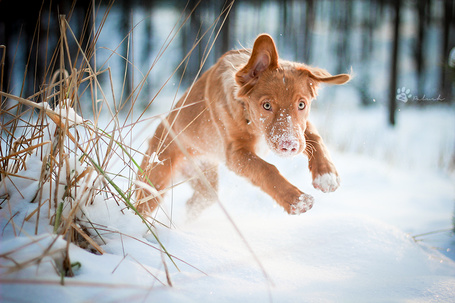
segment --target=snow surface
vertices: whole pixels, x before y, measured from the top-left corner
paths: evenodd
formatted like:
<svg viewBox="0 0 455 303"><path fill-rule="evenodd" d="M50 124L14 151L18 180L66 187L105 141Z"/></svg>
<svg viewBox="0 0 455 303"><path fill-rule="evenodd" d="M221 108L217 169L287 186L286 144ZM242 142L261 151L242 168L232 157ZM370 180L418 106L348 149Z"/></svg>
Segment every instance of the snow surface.
<svg viewBox="0 0 455 303"><path fill-rule="evenodd" d="M62 287L54 266L67 242L59 238L51 249L56 252L35 265L7 274L11 261L1 257L0 280L0 301L5 302L71 302L92 301L115 302L395 302L453 302L455 295L454 237L448 232L415 240L411 236L450 227L454 204L454 178L439 168L417 163L414 169L396 164L396 159L386 162L382 153L339 152L329 147L341 177L341 186L336 192L325 194L313 188L305 157L281 159L272 154L267 157L291 182L316 199L313 208L299 217L287 215L270 197L222 166L220 170L220 200L229 216L216 204L206 210L196 220L188 220L184 203L192 194L188 184L180 185L167 195L163 207L156 217L162 222L170 224L171 229L157 224L156 232L169 253L173 255L179 270L158 250L159 246L137 216L125 210L114 201L101 199L83 209L88 217L108 231L103 233L105 255L95 255L73 245L69 248L71 261L82 264L73 278L66 278ZM20 179L23 183L14 203L3 206L0 212L0 255L22 262L40 256L54 238L51 226L41 222L39 235L34 235L35 222L22 220L37 206L29 202L35 192L41 165L39 159L32 157L27 161L27 170L21 174L30 176L32 180ZM411 111L402 119L410 123L405 134L412 134L412 129L418 130L422 120L438 125L446 110L439 113L423 111L418 115ZM403 142L398 151L408 153L411 157L432 163L425 150L413 150L414 145ZM365 118L359 110L357 117L352 111L348 125L342 126L346 131ZM392 139L373 134L383 141L393 139L401 129L383 131L384 136L392 135ZM352 140L360 140L367 130L352 133ZM173 287L168 286L163 260L165 260ZM419 133L423 140L433 140L431 134ZM14 224L8 221L14 213ZM412 143L416 135L407 137ZM168 222L164 210L173 222ZM437 147L423 145L432 150Z"/></svg>

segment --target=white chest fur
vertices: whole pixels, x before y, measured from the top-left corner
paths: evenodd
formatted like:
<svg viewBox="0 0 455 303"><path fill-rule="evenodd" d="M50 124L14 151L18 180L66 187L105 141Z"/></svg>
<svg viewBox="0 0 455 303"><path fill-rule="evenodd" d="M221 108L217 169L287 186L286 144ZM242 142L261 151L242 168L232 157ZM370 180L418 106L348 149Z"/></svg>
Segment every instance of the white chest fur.
<svg viewBox="0 0 455 303"><path fill-rule="evenodd" d="M268 154L270 150L266 141L266 140L262 134L259 139L255 146L255 151L256 153L259 157L264 159Z"/></svg>

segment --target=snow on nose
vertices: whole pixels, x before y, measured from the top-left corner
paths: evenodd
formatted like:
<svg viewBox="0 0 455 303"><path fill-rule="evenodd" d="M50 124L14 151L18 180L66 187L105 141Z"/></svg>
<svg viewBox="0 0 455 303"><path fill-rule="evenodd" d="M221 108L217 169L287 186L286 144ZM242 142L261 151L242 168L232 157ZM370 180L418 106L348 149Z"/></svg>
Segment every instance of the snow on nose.
<svg viewBox="0 0 455 303"><path fill-rule="evenodd" d="M277 139L273 145L274 145L274 150L279 156L290 157L297 155L301 149L301 144L298 138L294 136L288 134L284 134L278 138Z"/></svg>
<svg viewBox="0 0 455 303"><path fill-rule="evenodd" d="M281 152L285 153L286 154L293 154L297 153L299 147L299 143L296 139L292 140L286 139L288 140L283 140L279 142L278 146Z"/></svg>
<svg viewBox="0 0 455 303"><path fill-rule="evenodd" d="M274 152L280 156L291 157L297 155L302 149L305 145L304 141L300 139L302 137L299 130L299 127L295 127L291 115L287 114L285 110L282 110L273 124L270 131L266 136L269 146Z"/></svg>

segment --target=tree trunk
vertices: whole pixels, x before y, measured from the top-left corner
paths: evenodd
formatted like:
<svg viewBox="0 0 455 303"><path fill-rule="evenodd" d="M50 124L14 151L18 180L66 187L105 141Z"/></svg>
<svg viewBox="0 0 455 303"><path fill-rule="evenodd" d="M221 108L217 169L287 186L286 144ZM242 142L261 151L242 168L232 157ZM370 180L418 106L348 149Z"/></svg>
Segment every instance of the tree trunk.
<svg viewBox="0 0 455 303"><path fill-rule="evenodd" d="M454 1L450 0L444 0L444 10L443 31L443 35L441 51L441 59L442 63L440 88L441 96L444 100L444 102L450 102L452 99L452 81L449 67L448 66L448 60L451 47L454 47L455 40L451 34L451 28L453 20L454 5Z"/></svg>
<svg viewBox="0 0 455 303"><path fill-rule="evenodd" d="M391 66L390 84L389 107L389 121L390 125L394 126L396 122L396 106L397 108L396 99L397 88L398 68L398 63L399 45L400 33L399 29L400 25L400 12L401 0L396 0L394 8L395 8L394 32L393 41L392 55Z"/></svg>

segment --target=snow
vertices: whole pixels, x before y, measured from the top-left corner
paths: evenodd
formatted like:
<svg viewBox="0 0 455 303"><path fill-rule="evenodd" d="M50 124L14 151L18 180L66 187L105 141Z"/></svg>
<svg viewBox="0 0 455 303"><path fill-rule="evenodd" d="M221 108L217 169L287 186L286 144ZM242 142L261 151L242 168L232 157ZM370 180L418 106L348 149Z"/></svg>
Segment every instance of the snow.
<svg viewBox="0 0 455 303"><path fill-rule="evenodd" d="M151 164L155 164L155 163L160 165L164 165L163 161L159 159L159 158L156 152L153 152L150 156L149 163Z"/></svg>
<svg viewBox="0 0 455 303"><path fill-rule="evenodd" d="M64 118L69 121L69 125L80 124L84 122L83 118L77 114L73 108L68 105L68 104L72 103L70 99L65 99L62 103L66 105L58 104L54 110L54 112L58 114L60 117Z"/></svg>
<svg viewBox="0 0 455 303"><path fill-rule="evenodd" d="M174 266L167 256L159 251L159 245L138 217L114 201L100 194L92 205L82 205L82 212L100 228L105 244L101 243L104 255L96 255L70 244L71 262L81 262L73 278L64 278L65 286L61 286L55 267L67 242L53 235L48 219L39 222L39 235L34 235L36 220L23 221L36 207L36 203L29 203L36 192L42 164L38 157L30 157L26 164L27 170L18 173L19 177L3 181L2 187L13 193L13 181L21 189L10 197L10 203L4 202L0 211L0 262L0 294L2 302L53 302L57 300L68 302L94 301L139 302L147 301L168 302L297 302L451 302L455 297L454 237L448 232L426 237L412 237L423 233L450 228L454 204L454 176L438 166L433 166L432 150L444 148L436 154L453 154L453 150L444 150L453 137L443 127L453 124L453 114L445 123L447 109L421 111L409 110L401 112L402 125L393 130L383 126L369 110L348 112L330 115L334 121L349 121L338 128L330 124L324 129L332 156L343 182L336 192L325 194L313 188L305 157L279 158L271 153L265 158L277 166L283 175L307 194L314 197L314 208L299 216L289 216L267 195L224 167L220 167L220 203L207 208L197 219L189 220L185 210L185 201L193 194L187 184L178 186L168 193L156 219L171 228L158 224L154 230L178 267ZM55 239L51 251L38 263L32 263L21 270L7 273L13 262L26 262L42 255ZM378 142L362 151L356 145L368 131ZM365 128L352 133L350 144L343 148L338 144L346 137L336 138L357 127L366 119ZM385 142L397 145L396 137L406 141L396 147L397 157L387 157ZM435 132L419 132L422 120ZM416 151L415 137L429 144ZM326 113L320 109L320 115L313 113L320 126ZM166 265L172 287L168 285L163 259ZM320 184L327 183L330 176L321 176ZM411 158L405 163L397 161L401 156Z"/></svg>

